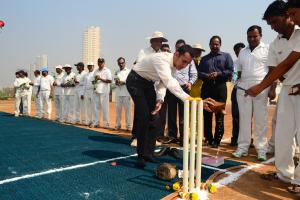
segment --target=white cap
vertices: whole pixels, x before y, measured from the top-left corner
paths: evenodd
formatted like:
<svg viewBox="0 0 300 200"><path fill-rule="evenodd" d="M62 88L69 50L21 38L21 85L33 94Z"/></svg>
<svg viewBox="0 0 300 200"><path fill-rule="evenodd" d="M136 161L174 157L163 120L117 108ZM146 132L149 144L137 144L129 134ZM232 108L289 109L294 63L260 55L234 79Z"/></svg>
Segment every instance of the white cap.
<svg viewBox="0 0 300 200"><path fill-rule="evenodd" d="M151 39L160 38L162 39L162 42L167 42L169 41L165 38L164 37L163 33L159 31L154 31L156 32L152 33L152 35L146 39L150 39L151 41Z"/></svg>
<svg viewBox="0 0 300 200"><path fill-rule="evenodd" d="M205 51L205 49L203 49L201 44L199 43L192 45L192 48L196 49L200 49L201 51Z"/></svg>
<svg viewBox="0 0 300 200"><path fill-rule="evenodd" d="M71 68L73 67L69 64L65 64L63 68Z"/></svg>
<svg viewBox="0 0 300 200"><path fill-rule="evenodd" d="M61 69L64 68L60 65L58 65L54 68L57 69Z"/></svg>
<svg viewBox="0 0 300 200"><path fill-rule="evenodd" d="M88 61L87 66L94 66L94 63L93 62L89 62Z"/></svg>

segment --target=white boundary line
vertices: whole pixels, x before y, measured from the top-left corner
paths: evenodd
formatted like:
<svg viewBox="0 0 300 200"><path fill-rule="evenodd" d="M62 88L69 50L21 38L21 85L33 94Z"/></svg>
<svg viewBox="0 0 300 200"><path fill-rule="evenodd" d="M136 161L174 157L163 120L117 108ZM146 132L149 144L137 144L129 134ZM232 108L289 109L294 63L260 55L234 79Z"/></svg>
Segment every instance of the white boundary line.
<svg viewBox="0 0 300 200"><path fill-rule="evenodd" d="M0 180L0 185L6 184L9 183L14 182L25 179L41 176L49 174L57 173L58 172L67 171L75 169L84 168L90 166L96 165L102 163L104 163L112 161L124 159L137 156L137 154L132 154L132 155L120 157L113 158L106 160L98 161L90 163L74 165L75 166L64 167L51 169L49 170L37 173L29 174L21 176L8 179Z"/></svg>
<svg viewBox="0 0 300 200"><path fill-rule="evenodd" d="M273 157L268 160L258 164L248 166L248 167L242 169L235 173L233 173L230 175L222 179L217 182L218 187L222 187L234 182L237 180L244 174L252 169L259 168L264 165L269 163L274 162L275 158Z"/></svg>

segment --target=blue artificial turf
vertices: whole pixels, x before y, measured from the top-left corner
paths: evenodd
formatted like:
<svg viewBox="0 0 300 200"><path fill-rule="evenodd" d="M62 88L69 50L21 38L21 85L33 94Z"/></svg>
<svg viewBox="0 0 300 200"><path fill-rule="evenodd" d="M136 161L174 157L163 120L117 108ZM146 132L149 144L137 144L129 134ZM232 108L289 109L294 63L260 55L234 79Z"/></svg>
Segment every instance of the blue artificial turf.
<svg viewBox="0 0 300 200"><path fill-rule="evenodd" d="M16 118L9 114L0 112L0 182L4 180L31 174L38 173L56 168L67 167L76 165L96 162L114 158L132 155L136 153L134 148L130 148L128 139L70 126L59 124L49 121L23 117ZM48 200L105 199L110 200L114 199L139 200L159 199L169 194L165 189L165 185L171 183L166 181L158 180L155 176L155 171L157 164L148 163L144 170L138 169L134 167L136 156L123 159L117 161L117 165L112 167L111 162L106 162L80 168L43 175L2 184L0 184L0 200L21 200L25 199L31 200L50 199ZM159 158L160 162L168 162L176 164L178 168L182 168L182 162L169 157ZM214 170L202 168L202 180L205 180L216 171ZM223 169L242 164L234 161L227 161L220 167Z"/></svg>

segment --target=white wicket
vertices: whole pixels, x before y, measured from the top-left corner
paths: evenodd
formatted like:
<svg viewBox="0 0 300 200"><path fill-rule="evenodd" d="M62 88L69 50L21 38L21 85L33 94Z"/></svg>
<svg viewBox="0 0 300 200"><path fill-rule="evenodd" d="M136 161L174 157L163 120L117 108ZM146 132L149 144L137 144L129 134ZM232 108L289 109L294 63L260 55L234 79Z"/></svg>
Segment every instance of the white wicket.
<svg viewBox="0 0 300 200"><path fill-rule="evenodd" d="M195 188L195 182L198 189L201 185L201 172L202 150L203 124L203 100L200 98L190 98L184 101L184 128L183 151L183 193L187 193L191 191ZM195 175L195 153L196 133L197 135L197 142L196 163L196 178ZM191 104L191 121L190 118L190 102ZM190 155L188 154L190 150Z"/></svg>

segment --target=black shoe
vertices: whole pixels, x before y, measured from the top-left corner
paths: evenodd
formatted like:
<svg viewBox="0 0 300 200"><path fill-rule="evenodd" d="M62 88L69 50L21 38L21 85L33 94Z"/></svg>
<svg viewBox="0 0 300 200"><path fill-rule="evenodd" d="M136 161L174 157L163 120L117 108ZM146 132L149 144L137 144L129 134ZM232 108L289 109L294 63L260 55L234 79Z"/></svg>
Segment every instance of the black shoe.
<svg viewBox="0 0 300 200"><path fill-rule="evenodd" d="M219 147L219 143L217 142L213 142L211 146L213 148L218 148Z"/></svg>
<svg viewBox="0 0 300 200"><path fill-rule="evenodd" d="M168 147L161 147L158 152L154 152L153 155L155 157L161 157L167 155L169 150L171 149Z"/></svg>
<svg viewBox="0 0 300 200"><path fill-rule="evenodd" d="M253 138L251 138L251 141L250 148L254 148L255 147L253 142Z"/></svg>
<svg viewBox="0 0 300 200"><path fill-rule="evenodd" d="M137 168L144 169L146 165L146 161L142 158L138 158L138 159L135 165Z"/></svg>
<svg viewBox="0 0 300 200"><path fill-rule="evenodd" d="M168 154L172 157L179 160L180 158L181 160L180 154L179 156L179 151L175 148L173 148L169 150Z"/></svg>
<svg viewBox="0 0 300 200"><path fill-rule="evenodd" d="M144 160L148 162L155 163L161 163L159 161L155 159L151 156L144 156Z"/></svg>
<svg viewBox="0 0 300 200"><path fill-rule="evenodd" d="M178 139L171 137L170 137L161 143L165 144L176 143L177 143Z"/></svg>
<svg viewBox="0 0 300 200"><path fill-rule="evenodd" d="M231 141L230 146L234 147L238 146L237 142Z"/></svg>

